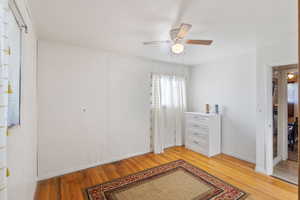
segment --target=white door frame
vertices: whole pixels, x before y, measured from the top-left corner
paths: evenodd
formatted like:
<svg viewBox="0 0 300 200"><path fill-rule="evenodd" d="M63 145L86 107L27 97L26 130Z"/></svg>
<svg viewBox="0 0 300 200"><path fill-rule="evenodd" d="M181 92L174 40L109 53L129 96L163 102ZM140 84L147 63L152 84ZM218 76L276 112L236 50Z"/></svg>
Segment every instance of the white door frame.
<svg viewBox="0 0 300 200"><path fill-rule="evenodd" d="M288 101L287 92L288 94L287 87L288 82L287 80L287 76L288 70L283 70L281 74L280 75L280 81L279 85L282 87L279 87L279 100L278 98L279 104L279 109L278 118L279 122L281 121L286 123L278 123L278 131L279 129L278 136L279 136L278 141L278 152L281 159L282 160L287 160L288 156Z"/></svg>
<svg viewBox="0 0 300 200"><path fill-rule="evenodd" d="M273 174L273 104L272 89L273 73L272 75L274 65L268 65L266 68L266 74L265 72L266 78L266 85L265 89L266 97L266 111L265 136L265 150L266 158L265 156L266 162L265 160L266 166L266 173L269 175Z"/></svg>
<svg viewBox="0 0 300 200"><path fill-rule="evenodd" d="M272 91L273 87L272 83L273 79L273 68L275 67L289 65L291 64L286 64L278 65L280 64L275 64L273 65L267 65L265 69L266 69L265 77L266 83L265 91L266 95L266 108L265 129L265 153L266 174L271 175L273 174L273 170L274 164L278 163L281 159L286 159L288 155L288 144L287 137L283 136L287 136L288 132L287 125L283 126L282 127L283 138L287 138L282 140L282 147L279 152L278 150L279 156L273 159L273 100ZM285 106L281 114L283 117L283 121L287 121L288 122L287 110L287 106ZM285 98L287 103L287 96L283 97L281 98ZM285 74L288 72L284 70Z"/></svg>

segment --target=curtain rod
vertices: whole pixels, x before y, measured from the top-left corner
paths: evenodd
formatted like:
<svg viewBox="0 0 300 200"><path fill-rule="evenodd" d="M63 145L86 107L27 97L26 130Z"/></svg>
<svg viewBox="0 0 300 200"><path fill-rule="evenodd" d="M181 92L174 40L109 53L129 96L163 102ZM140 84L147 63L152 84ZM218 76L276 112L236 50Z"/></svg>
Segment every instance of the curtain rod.
<svg viewBox="0 0 300 200"><path fill-rule="evenodd" d="M188 77L184 72L183 74L177 73L160 73L152 72L151 71L150 76L152 79L153 75L157 75L168 76L174 76L183 78L187 80L188 78Z"/></svg>
<svg viewBox="0 0 300 200"><path fill-rule="evenodd" d="M18 26L22 29L24 29L25 33L28 33L28 27L20 10L15 0L9 0L9 6L17 22Z"/></svg>
<svg viewBox="0 0 300 200"><path fill-rule="evenodd" d="M150 75L158 75L173 76L185 76L187 75L183 72L177 72L169 73L161 72L163 73L155 72L151 72Z"/></svg>

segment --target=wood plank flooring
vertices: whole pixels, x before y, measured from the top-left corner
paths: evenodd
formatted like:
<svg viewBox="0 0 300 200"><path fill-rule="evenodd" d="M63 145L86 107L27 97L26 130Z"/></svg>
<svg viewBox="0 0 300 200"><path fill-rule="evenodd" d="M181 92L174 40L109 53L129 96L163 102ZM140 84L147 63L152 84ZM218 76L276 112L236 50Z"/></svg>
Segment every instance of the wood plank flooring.
<svg viewBox="0 0 300 200"><path fill-rule="evenodd" d="M158 155L151 153L134 157L120 161L95 167L39 182L36 193L36 200L86 200L83 194L83 190L88 187L137 172L142 170L154 167L175 160L182 159L235 186L251 194L248 199L267 200L297 200L297 195L298 187L275 178L256 173L254 170L254 165L223 154L210 158L206 157L182 147L174 147L166 150L165 153Z"/></svg>

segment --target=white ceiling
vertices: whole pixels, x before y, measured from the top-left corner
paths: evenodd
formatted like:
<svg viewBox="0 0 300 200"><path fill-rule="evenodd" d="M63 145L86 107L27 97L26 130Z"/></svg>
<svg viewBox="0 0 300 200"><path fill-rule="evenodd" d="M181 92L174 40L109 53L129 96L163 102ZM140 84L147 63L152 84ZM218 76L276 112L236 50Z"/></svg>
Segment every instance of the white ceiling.
<svg viewBox="0 0 300 200"><path fill-rule="evenodd" d="M297 0L209 0L92 0L29 0L30 5L39 38L44 39L60 41L77 45L145 57L157 60L188 64L197 64L218 58L242 53L255 48L257 44L264 45L286 38L297 39ZM147 41L169 39L169 29L182 22L191 23L193 27L187 38L194 39L213 39L215 43L211 46L187 46L185 54L180 56L171 56L167 46L156 47L148 46L143 46L142 42Z"/></svg>

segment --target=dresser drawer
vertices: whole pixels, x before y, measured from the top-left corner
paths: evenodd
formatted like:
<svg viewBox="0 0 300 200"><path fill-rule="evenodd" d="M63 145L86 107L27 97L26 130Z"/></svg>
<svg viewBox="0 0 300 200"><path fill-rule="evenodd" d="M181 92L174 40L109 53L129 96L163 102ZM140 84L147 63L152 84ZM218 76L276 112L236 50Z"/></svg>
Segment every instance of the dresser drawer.
<svg viewBox="0 0 300 200"><path fill-rule="evenodd" d="M200 132L204 134L209 134L209 126L208 126L204 124L199 124L192 122L187 122L186 125L186 129L192 129L198 132Z"/></svg>
<svg viewBox="0 0 300 200"><path fill-rule="evenodd" d="M187 148L199 153L203 154L207 156L208 156L208 148L200 145L199 144L198 142L191 140L187 142L186 146Z"/></svg>
<svg viewBox="0 0 300 200"><path fill-rule="evenodd" d="M205 116L190 115L186 115L186 121L189 122L193 122L199 124L207 124L209 121L209 117Z"/></svg>
<svg viewBox="0 0 300 200"><path fill-rule="evenodd" d="M189 143L199 146L200 146L204 148L208 148L209 144L209 140L208 139L204 137L199 137L189 136L187 137L188 143Z"/></svg>
<svg viewBox="0 0 300 200"><path fill-rule="evenodd" d="M186 115L187 119L198 121L205 121L209 120L209 116L199 115L188 114Z"/></svg>
<svg viewBox="0 0 300 200"><path fill-rule="evenodd" d="M190 136L204 138L208 140L209 134L206 132L201 130L195 129L186 129L186 136Z"/></svg>

